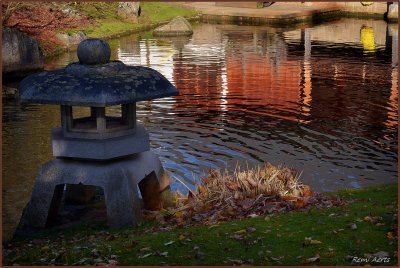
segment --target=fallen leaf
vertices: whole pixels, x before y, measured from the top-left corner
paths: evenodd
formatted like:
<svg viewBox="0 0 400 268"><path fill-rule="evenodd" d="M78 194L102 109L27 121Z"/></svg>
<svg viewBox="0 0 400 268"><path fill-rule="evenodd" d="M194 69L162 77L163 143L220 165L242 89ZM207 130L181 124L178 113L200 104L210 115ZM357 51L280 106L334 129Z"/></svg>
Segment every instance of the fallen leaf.
<svg viewBox="0 0 400 268"><path fill-rule="evenodd" d="M227 215L234 216L236 215L236 211L232 206L228 206L226 210L226 212L229 214Z"/></svg>
<svg viewBox="0 0 400 268"><path fill-rule="evenodd" d="M278 257L269 257L272 261L277 262L279 262L285 258L282 256Z"/></svg>
<svg viewBox="0 0 400 268"><path fill-rule="evenodd" d="M201 194L203 194L207 192L204 186L199 186L198 189Z"/></svg>
<svg viewBox="0 0 400 268"><path fill-rule="evenodd" d="M252 232L256 231L256 228L252 227L248 227L247 230L248 232Z"/></svg>
<svg viewBox="0 0 400 268"><path fill-rule="evenodd" d="M357 225L354 223L350 223L352 224L349 224L350 229L355 230L357 229Z"/></svg>
<svg viewBox="0 0 400 268"><path fill-rule="evenodd" d="M176 241L169 241L163 244L165 245L166 246L167 246L172 244Z"/></svg>
<svg viewBox="0 0 400 268"><path fill-rule="evenodd" d="M179 211L177 213L176 211L174 215L179 218L183 217L183 213Z"/></svg>
<svg viewBox="0 0 400 268"><path fill-rule="evenodd" d="M375 258L373 257L380 258L387 258L389 257L389 253L384 251L379 251L379 252L372 254L365 254L363 255L367 258Z"/></svg>
<svg viewBox="0 0 400 268"><path fill-rule="evenodd" d="M101 251L96 249L93 249L91 252L92 255L96 257L100 256L101 255Z"/></svg>
<svg viewBox="0 0 400 268"><path fill-rule="evenodd" d="M305 197L310 197L314 194L313 193L310 187L306 186L304 186L302 190L302 195Z"/></svg>
<svg viewBox="0 0 400 268"><path fill-rule="evenodd" d="M239 265L241 265L245 262L242 260L238 259L234 259L228 258L229 261L233 263L231 264Z"/></svg>
<svg viewBox="0 0 400 268"><path fill-rule="evenodd" d="M49 246L45 245L47 246L44 246L40 249L43 251L49 251L50 247L49 249Z"/></svg>
<svg viewBox="0 0 400 268"><path fill-rule="evenodd" d="M185 236L181 234L178 239L181 241L185 239L186 237Z"/></svg>
<svg viewBox="0 0 400 268"><path fill-rule="evenodd" d="M118 265L118 261L114 260L109 260L108 263L110 266L114 266Z"/></svg>
<svg viewBox="0 0 400 268"><path fill-rule="evenodd" d="M297 198L294 204L296 209L302 208L306 205L306 201L305 198Z"/></svg>
<svg viewBox="0 0 400 268"><path fill-rule="evenodd" d="M144 251L148 251L152 249L150 247L147 247L139 249L139 251L143 252Z"/></svg>
<svg viewBox="0 0 400 268"><path fill-rule="evenodd" d="M233 233L238 234L243 234L247 232L246 229L243 229L239 230Z"/></svg>
<svg viewBox="0 0 400 268"><path fill-rule="evenodd" d="M234 235L229 238L231 238L235 240L243 240L244 239L243 235L235 234Z"/></svg>
<svg viewBox="0 0 400 268"><path fill-rule="evenodd" d="M137 257L140 259L146 258L152 255L153 255L153 253L149 253L142 256Z"/></svg>
<svg viewBox="0 0 400 268"><path fill-rule="evenodd" d="M246 210L252 207L254 203L254 200L249 198L246 198L246 199L239 201L238 204L240 206L245 210Z"/></svg>
<svg viewBox="0 0 400 268"><path fill-rule="evenodd" d="M80 260L79 261L72 264L73 265L81 265L90 260L88 258L84 258Z"/></svg>
<svg viewBox="0 0 400 268"><path fill-rule="evenodd" d="M387 234L387 238L390 239L394 239L394 236L392 232L388 232Z"/></svg>
<svg viewBox="0 0 400 268"><path fill-rule="evenodd" d="M160 256L167 257L168 256L168 252L163 252L159 254Z"/></svg>
<svg viewBox="0 0 400 268"><path fill-rule="evenodd" d="M364 221L371 222L372 222L372 217L368 216L365 216L364 219Z"/></svg>
<svg viewBox="0 0 400 268"><path fill-rule="evenodd" d="M313 263L319 261L320 261L320 257L318 253L316 256L309 258L304 260L304 263Z"/></svg>

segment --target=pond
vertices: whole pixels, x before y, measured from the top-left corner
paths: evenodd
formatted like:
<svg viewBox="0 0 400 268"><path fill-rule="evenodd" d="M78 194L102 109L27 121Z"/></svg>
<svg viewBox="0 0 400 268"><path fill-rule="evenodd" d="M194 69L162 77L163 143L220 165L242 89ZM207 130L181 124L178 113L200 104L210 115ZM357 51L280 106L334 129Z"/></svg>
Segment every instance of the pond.
<svg viewBox="0 0 400 268"><path fill-rule="evenodd" d="M287 29L280 29L263 26L248 26L196 24L191 38L153 38L151 32L137 34L110 41L113 59L118 59L129 65L149 66L161 72L180 90L180 96L138 103L138 119L150 133L151 147L159 156L165 168L190 186L211 169L226 169L233 171L237 165L246 168L269 162L275 165L284 164L302 171L301 180L319 191L330 191L347 187L354 188L397 181L397 164L398 88L397 81L398 43L397 24L389 26L383 21L344 19L323 24ZM6 237L15 229L24 207L29 200L37 170L42 164L51 159L50 129L59 126L59 106L22 104L15 100L3 100L3 229ZM46 69L60 68L78 59L73 51L46 62ZM174 181L171 188L184 190L183 186Z"/></svg>

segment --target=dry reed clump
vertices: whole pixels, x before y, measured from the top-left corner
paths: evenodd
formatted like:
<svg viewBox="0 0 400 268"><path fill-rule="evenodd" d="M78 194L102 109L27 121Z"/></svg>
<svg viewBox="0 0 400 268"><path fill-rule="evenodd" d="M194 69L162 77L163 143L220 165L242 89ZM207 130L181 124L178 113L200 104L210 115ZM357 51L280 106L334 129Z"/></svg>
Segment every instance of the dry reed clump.
<svg viewBox="0 0 400 268"><path fill-rule="evenodd" d="M176 225L190 224L194 222L199 222L207 224L212 224L216 222L234 218L254 217L271 213L294 210L305 210L311 207L328 207L343 204L343 200L336 197L326 197L312 192L310 188L299 181L300 174L296 170L282 166L275 167L267 162L264 166L251 169L242 170L238 166L232 175L226 170L222 172L217 170L210 172L209 176L201 179L202 185L197 184L194 192L180 180L176 177L175 179L184 185L189 191L188 196L184 196L178 190L175 194L175 204L173 207L161 209L162 213L158 214L156 218L163 223L172 223Z"/></svg>
<svg viewBox="0 0 400 268"><path fill-rule="evenodd" d="M222 173L218 170L211 172L208 178L202 178L203 186L197 185L194 197L201 200L205 204L209 204L215 202L229 202L232 198L236 200L243 200L247 198L255 198L261 195L268 197L279 196L279 197L290 196L297 197L302 195L304 191L309 191L308 187L299 182L300 175L296 170L286 167L276 167L268 163L261 167L257 167L253 169L241 170L238 166L232 175L226 170Z"/></svg>

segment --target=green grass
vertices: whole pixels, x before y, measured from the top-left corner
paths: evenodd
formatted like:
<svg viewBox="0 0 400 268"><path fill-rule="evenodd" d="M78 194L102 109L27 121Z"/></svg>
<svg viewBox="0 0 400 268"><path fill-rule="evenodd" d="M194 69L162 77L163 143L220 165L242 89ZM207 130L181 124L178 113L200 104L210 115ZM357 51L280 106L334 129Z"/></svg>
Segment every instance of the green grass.
<svg viewBox="0 0 400 268"><path fill-rule="evenodd" d="M44 264L57 257L59 249L63 246L65 254L58 258L59 263L72 264L84 258L94 259L91 252L94 248L100 250L102 258L108 258L112 255L117 255L117 260L120 265L228 265L244 263L250 265L305 265L303 260L319 255L321 260L310 265L351 265L346 256L355 256L364 258L364 254L369 254L384 251L389 253L390 262L380 264L389 265L397 265L397 238L391 239L386 236L397 223L397 184L393 184L359 190L346 190L335 193L354 202L340 207L320 209L314 209L308 212L294 212L270 216L224 222L216 226L201 226L181 228L159 233L145 233L157 223L149 222L139 227L104 231L105 226L87 227L73 227L62 232L64 237L60 237L60 232L49 231L35 238L16 238L5 247L14 251L6 257L4 263L8 265L15 264ZM26 246L32 239L49 239L49 242L41 245ZM378 225L364 220L366 216L381 217ZM306 236L323 243L304 245ZM354 230L348 227L354 222L358 228ZM157 252L168 256L157 256ZM169 245L164 245L170 241L175 241ZM236 237L242 240L233 239L236 231ZM378 265L379 263L367 263L371 265ZM77 246L85 247L77 250ZM146 257L149 252L154 254ZM115 238L110 239L111 233Z"/></svg>
<svg viewBox="0 0 400 268"><path fill-rule="evenodd" d="M58 30L61 32L73 33L79 31L83 31L88 36L92 38L97 38L113 36L126 32L143 29L149 25L168 21L177 16L190 17L198 15L198 13L191 9L180 7L165 3L155 2L144 2L140 3L142 11L137 23L129 22L120 20L117 15L117 11L118 3L82 3L74 7L77 9L83 14L95 20L94 24L85 28L63 29Z"/></svg>
<svg viewBox="0 0 400 268"><path fill-rule="evenodd" d="M197 11L190 9L177 6L166 3L154 2L142 2L141 5L142 11L141 16L139 20L140 23L156 23L161 22L168 21L172 19L177 16L192 17L198 15Z"/></svg>
<svg viewBox="0 0 400 268"><path fill-rule="evenodd" d="M100 2L81 2L83 3L78 3L75 7L79 12L91 18L98 19L106 19L117 18L118 3L116 2L112 3Z"/></svg>
<svg viewBox="0 0 400 268"><path fill-rule="evenodd" d="M99 20L96 25L83 29L83 32L89 37L93 38L97 38L106 37L110 35L121 33L138 28L138 25L133 23L122 21L115 19L107 19L103 20Z"/></svg>

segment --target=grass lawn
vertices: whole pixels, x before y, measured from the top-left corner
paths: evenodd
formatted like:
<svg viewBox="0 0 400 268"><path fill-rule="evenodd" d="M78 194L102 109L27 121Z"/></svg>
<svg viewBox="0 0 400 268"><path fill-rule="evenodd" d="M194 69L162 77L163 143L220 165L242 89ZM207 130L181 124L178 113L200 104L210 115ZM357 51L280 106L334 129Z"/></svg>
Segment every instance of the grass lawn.
<svg viewBox="0 0 400 268"><path fill-rule="evenodd" d="M137 228L107 229L103 226L77 226L61 231L47 231L39 236L27 238L17 238L5 244L4 264L9 265L80 264L78 265L101 263L124 265L234 265L238 264L255 265L350 265L352 257L369 258L369 263L359 263L359 265L397 265L397 184L392 184L358 190L346 190L335 193L353 202L343 206L303 212L296 212L230 221L211 226L199 226L180 228L155 233L151 232L151 227L158 223L148 222ZM384 257L387 253L388 258L383 259L375 258L375 262L371 262L374 258L367 254L375 254L379 252L378 256Z"/></svg>
<svg viewBox="0 0 400 268"><path fill-rule="evenodd" d="M60 30L63 32L70 32L83 31L88 36L92 38L99 38L124 32L128 30L132 30L144 28L147 25L163 22L167 22L177 16L190 17L198 15L198 13L191 9L171 5L167 3L155 2L144 2L140 3L141 9L142 11L137 23L122 21L118 18L117 14L118 2L112 3L85 3L77 7L79 11L86 15L95 19L96 23L86 28L66 29Z"/></svg>

